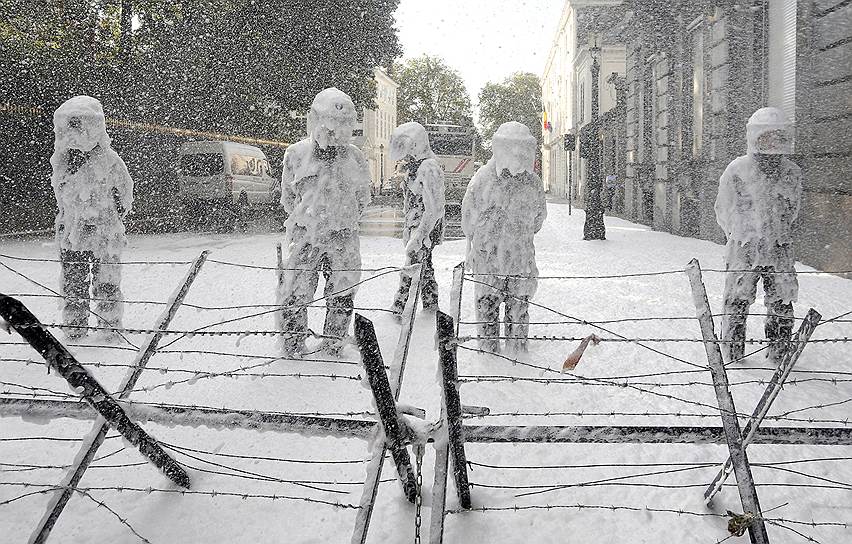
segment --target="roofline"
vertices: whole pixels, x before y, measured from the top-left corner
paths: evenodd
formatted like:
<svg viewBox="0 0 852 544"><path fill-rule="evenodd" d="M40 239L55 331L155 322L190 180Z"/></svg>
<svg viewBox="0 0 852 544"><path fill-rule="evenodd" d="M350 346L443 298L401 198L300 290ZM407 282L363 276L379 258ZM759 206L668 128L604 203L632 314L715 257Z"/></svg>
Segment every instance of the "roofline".
<svg viewBox="0 0 852 544"><path fill-rule="evenodd" d="M615 6L624 4L624 0L565 0L559 23L548 53L548 58L541 76L543 80L552 66L555 54L558 47L558 41L564 27L565 27L569 13L574 7L578 8L596 6Z"/></svg>
<svg viewBox="0 0 852 544"><path fill-rule="evenodd" d="M384 79L386 83L388 83L395 88L399 88L400 85L393 79L389 75L386 70L382 67L374 67L374 77L378 79L379 78Z"/></svg>

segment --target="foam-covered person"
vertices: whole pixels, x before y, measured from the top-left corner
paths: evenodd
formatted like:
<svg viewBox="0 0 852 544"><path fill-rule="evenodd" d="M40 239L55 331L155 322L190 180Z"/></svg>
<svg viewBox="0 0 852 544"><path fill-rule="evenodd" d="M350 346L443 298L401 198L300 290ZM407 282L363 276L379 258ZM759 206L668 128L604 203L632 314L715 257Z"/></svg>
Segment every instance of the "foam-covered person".
<svg viewBox="0 0 852 544"><path fill-rule="evenodd" d="M504 306L504 318L506 345L510 352L526 351L529 326L528 301L536 293L538 272L535 256L534 236L541 229L547 213L542 181L534 171L537 143L527 126L517 122L507 122L499 127L492 140L493 157L473 176L462 203L462 228L467 240L466 266L473 276L476 307L476 319L479 323L480 348L495 352L500 351L500 308Z"/></svg>
<svg viewBox="0 0 852 544"><path fill-rule="evenodd" d="M431 149L425 128L417 122L408 122L397 127L392 133L390 143L390 158L394 161L402 161L406 175L403 185L404 208L405 220L402 234L406 255L406 269L402 272L399 287L392 308L394 314L401 315L407 302L412 279L409 266L422 263L421 301L425 310L436 310L438 303L438 290L432 260L432 253L435 246L441 243L445 208L445 185L444 172Z"/></svg>
<svg viewBox="0 0 852 544"><path fill-rule="evenodd" d="M342 348L352 319L356 286L360 280L361 259L359 235L359 219L370 199L370 175L367 163L361 151L350 143L357 118L355 106L349 96L334 87L319 92L312 103L307 118L308 137L288 147L283 162L281 205L289 215L285 222L284 253L284 269L276 298L282 309L276 314L278 327L282 332L282 351L290 356L305 352L305 337L308 331L307 306L315 296L320 271L325 277L324 296L326 312L321 349L336 356Z"/></svg>
<svg viewBox="0 0 852 544"><path fill-rule="evenodd" d="M133 201L133 183L125 163L111 147L111 141L107 133L102 105L97 99L87 96L75 96L62 104L54 113L55 147L50 160L52 168L51 182L57 200L58 212L55 223L56 239L60 251L61 271L61 293L63 297L63 319L69 338L77 339L87 334L90 314L95 316L102 337L109 340L117 336L122 325L123 299L121 288L121 254L127 243L123 221L131 209ZM89 306L92 299L95 303L95 311Z"/></svg>
<svg viewBox="0 0 852 544"><path fill-rule="evenodd" d="M798 284L795 268L795 256L792 241L792 226L799 212L802 190L801 169L788 158L793 153L794 127L781 110L770 106L756 111L747 122L747 154L736 158L727 167L721 177L715 208L717 221L727 236L725 261L727 270L724 292L724 314L722 322L723 349L729 362L743 360L746 331L746 318L750 307L755 301L758 281L762 280L766 310L765 335L770 342L767 358L777 362L791 336L793 324L793 305L798 295Z"/></svg>

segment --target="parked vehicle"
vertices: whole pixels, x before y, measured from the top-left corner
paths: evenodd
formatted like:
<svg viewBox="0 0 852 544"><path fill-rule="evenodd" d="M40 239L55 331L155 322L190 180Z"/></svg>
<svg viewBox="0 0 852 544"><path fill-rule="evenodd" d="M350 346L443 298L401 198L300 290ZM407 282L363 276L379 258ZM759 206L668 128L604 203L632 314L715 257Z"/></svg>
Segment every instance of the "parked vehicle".
<svg viewBox="0 0 852 544"><path fill-rule="evenodd" d="M183 144L180 149L180 161L178 171L178 192L190 215L197 220L213 217L218 218L220 224L230 231L238 221L244 221L248 214L277 208L280 197L279 181L272 175L268 159L262 150L253 146L225 141L191 141Z"/></svg>
<svg viewBox="0 0 852 544"><path fill-rule="evenodd" d="M441 124L427 124L425 127L429 136L430 146L445 173L446 193L446 200L448 207L459 207L467 187L474 173L474 133L472 128L457 125Z"/></svg>

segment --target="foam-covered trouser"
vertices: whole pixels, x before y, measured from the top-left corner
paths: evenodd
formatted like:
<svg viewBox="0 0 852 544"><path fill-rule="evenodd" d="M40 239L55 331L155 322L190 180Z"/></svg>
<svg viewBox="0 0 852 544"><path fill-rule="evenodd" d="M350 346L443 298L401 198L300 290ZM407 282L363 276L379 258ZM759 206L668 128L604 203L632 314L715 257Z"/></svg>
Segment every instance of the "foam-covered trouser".
<svg viewBox="0 0 852 544"><path fill-rule="evenodd" d="M529 328L529 297L530 290L527 284L536 280L516 278L502 278L486 277L484 283L489 284L475 283L476 315L479 336L484 337L479 340L480 349L493 352L500 352L500 341L496 337L500 337L500 306L504 304L504 333L507 349L512 352L526 351Z"/></svg>
<svg viewBox="0 0 852 544"><path fill-rule="evenodd" d="M416 264L422 264L423 268L422 277L422 283L420 287L421 295L421 301L424 309L436 309L438 304L438 287L435 277L434 269L432 261L432 256L433 248L422 246L417 252L408 252L405 265L407 267ZM401 272L400 283L392 308L395 313L400 314L403 312L408 299L410 289L413 279L411 275L405 272Z"/></svg>
<svg viewBox="0 0 852 544"><path fill-rule="evenodd" d="M121 278L120 256L96 256L90 251L62 250L60 255L62 273L61 292L64 298L63 319L64 324L69 326L68 335L73 338L85 335L90 312L97 317L97 326L112 329L122 328L123 306L123 296L120 288ZM90 298L95 300L95 311L90 310Z"/></svg>
<svg viewBox="0 0 852 544"><path fill-rule="evenodd" d="M358 233L349 230L330 233L320 241L309 240L303 227L297 226L290 245L290 252L284 262L284 270L278 292L278 304L283 306L278 315L278 326L280 331L291 334L282 336L282 350L289 355L303 351L308 329L308 314L307 307L314 299L320 272L324 274L325 284L323 297L326 303L326 312L323 335L328 337L324 343L333 351L339 349L350 325L354 308L355 285L360 279L361 260Z"/></svg>
<svg viewBox="0 0 852 544"><path fill-rule="evenodd" d="M772 250L777 266L766 265L754 266L752 254L748 247L729 242L727 261L727 270L724 295L724 312L722 323L723 352L727 354L727 362L742 360L745 354L746 320L749 308L755 302L758 281L762 279L766 311L765 326L766 339L770 342L767 358L777 362L788 347L793 327L793 305L798 293L798 285L791 248L788 244L776 245Z"/></svg>

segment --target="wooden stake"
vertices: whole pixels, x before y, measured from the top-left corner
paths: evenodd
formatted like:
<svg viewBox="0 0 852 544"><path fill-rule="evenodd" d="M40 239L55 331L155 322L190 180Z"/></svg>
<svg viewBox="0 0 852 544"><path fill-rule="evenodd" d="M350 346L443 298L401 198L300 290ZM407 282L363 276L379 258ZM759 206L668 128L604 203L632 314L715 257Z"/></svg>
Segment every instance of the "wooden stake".
<svg viewBox="0 0 852 544"><path fill-rule="evenodd" d="M435 464L432 494L430 530L430 544L442 544L443 540L446 511L446 498L449 461L449 440L446 410L442 401L440 417L441 425L436 431L434 446L435 450ZM450 308L451 316L455 325L454 336L458 337L462 300L465 262L460 262L453 270L453 278L450 295Z"/></svg>
<svg viewBox="0 0 852 544"><path fill-rule="evenodd" d="M399 421L399 415L384 365L372 322L359 314L355 315L355 337L362 354L363 365L372 391L385 436L387 446L390 450L396 466L397 472L405 494L409 501L413 503L416 496L416 479L408 452L405 445L405 441Z"/></svg>
<svg viewBox="0 0 852 544"><path fill-rule="evenodd" d="M361 508L357 511L355 524L351 540L351 544L364 544L367 538L367 534L379 486L384 461L387 450L387 444L382 441L375 443L375 447L367 467L365 483L359 504ZM402 326L395 351L393 364L391 370L393 377L392 383L394 400L398 400L410 345L411 336L416 316L416 309L419 302L420 288L424 268L421 266L417 281L413 281L409 289L409 295L401 318Z"/></svg>
<svg viewBox="0 0 852 544"><path fill-rule="evenodd" d="M786 380L819 322L822 316L815 309L810 309L792 343L795 348L787 350L781 360L756 408L743 429L743 448L747 447L752 441L761 423L768 412L771 405L780 392ZM705 504L709 505L721 488L733 469L732 461L730 455L704 494Z"/></svg>
<svg viewBox="0 0 852 544"><path fill-rule="evenodd" d="M744 514L753 514L754 518L748 529L752 544L770 544L762 514L747 455L742 442L742 436L735 406L731 393L719 344L714 329L712 313L702 279L699 262L694 258L685 269L689 279L698 319L704 341L705 349L717 398L723 425L737 482Z"/></svg>
<svg viewBox="0 0 852 544"><path fill-rule="evenodd" d="M276 247L277 255L277 284L280 289L284 282L284 275L285 273L284 268L283 255L282 244L279 242Z"/></svg>
<svg viewBox="0 0 852 544"><path fill-rule="evenodd" d="M450 316L439 311L436 315L437 329L439 344L439 361L442 377L442 397L446 418L445 423L447 428L450 456L453 461L453 472L461 508L469 509L471 505L471 501L462 428L461 406L459 394L457 387L457 365L454 326L453 320Z"/></svg>
<svg viewBox="0 0 852 544"><path fill-rule="evenodd" d="M30 544L40 544L46 541L55 523L105 438L113 422L107 417L100 417L96 422L91 432L84 438L76 465L67 472L59 489L53 497L44 515L30 539ZM169 303L154 329L159 331L165 330L178 310L189 289L207 258L209 251L204 251L193 263L183 281L171 298ZM134 362L121 386L119 398L126 398L134 387L142 371L156 350L158 344L164 333L158 332L150 335L140 349ZM187 474L177 464L173 462L180 472L172 470L176 475L165 472L173 481L186 488L191 485ZM122 432L122 427L116 426L117 431ZM146 456L145 451L140 450Z"/></svg>

